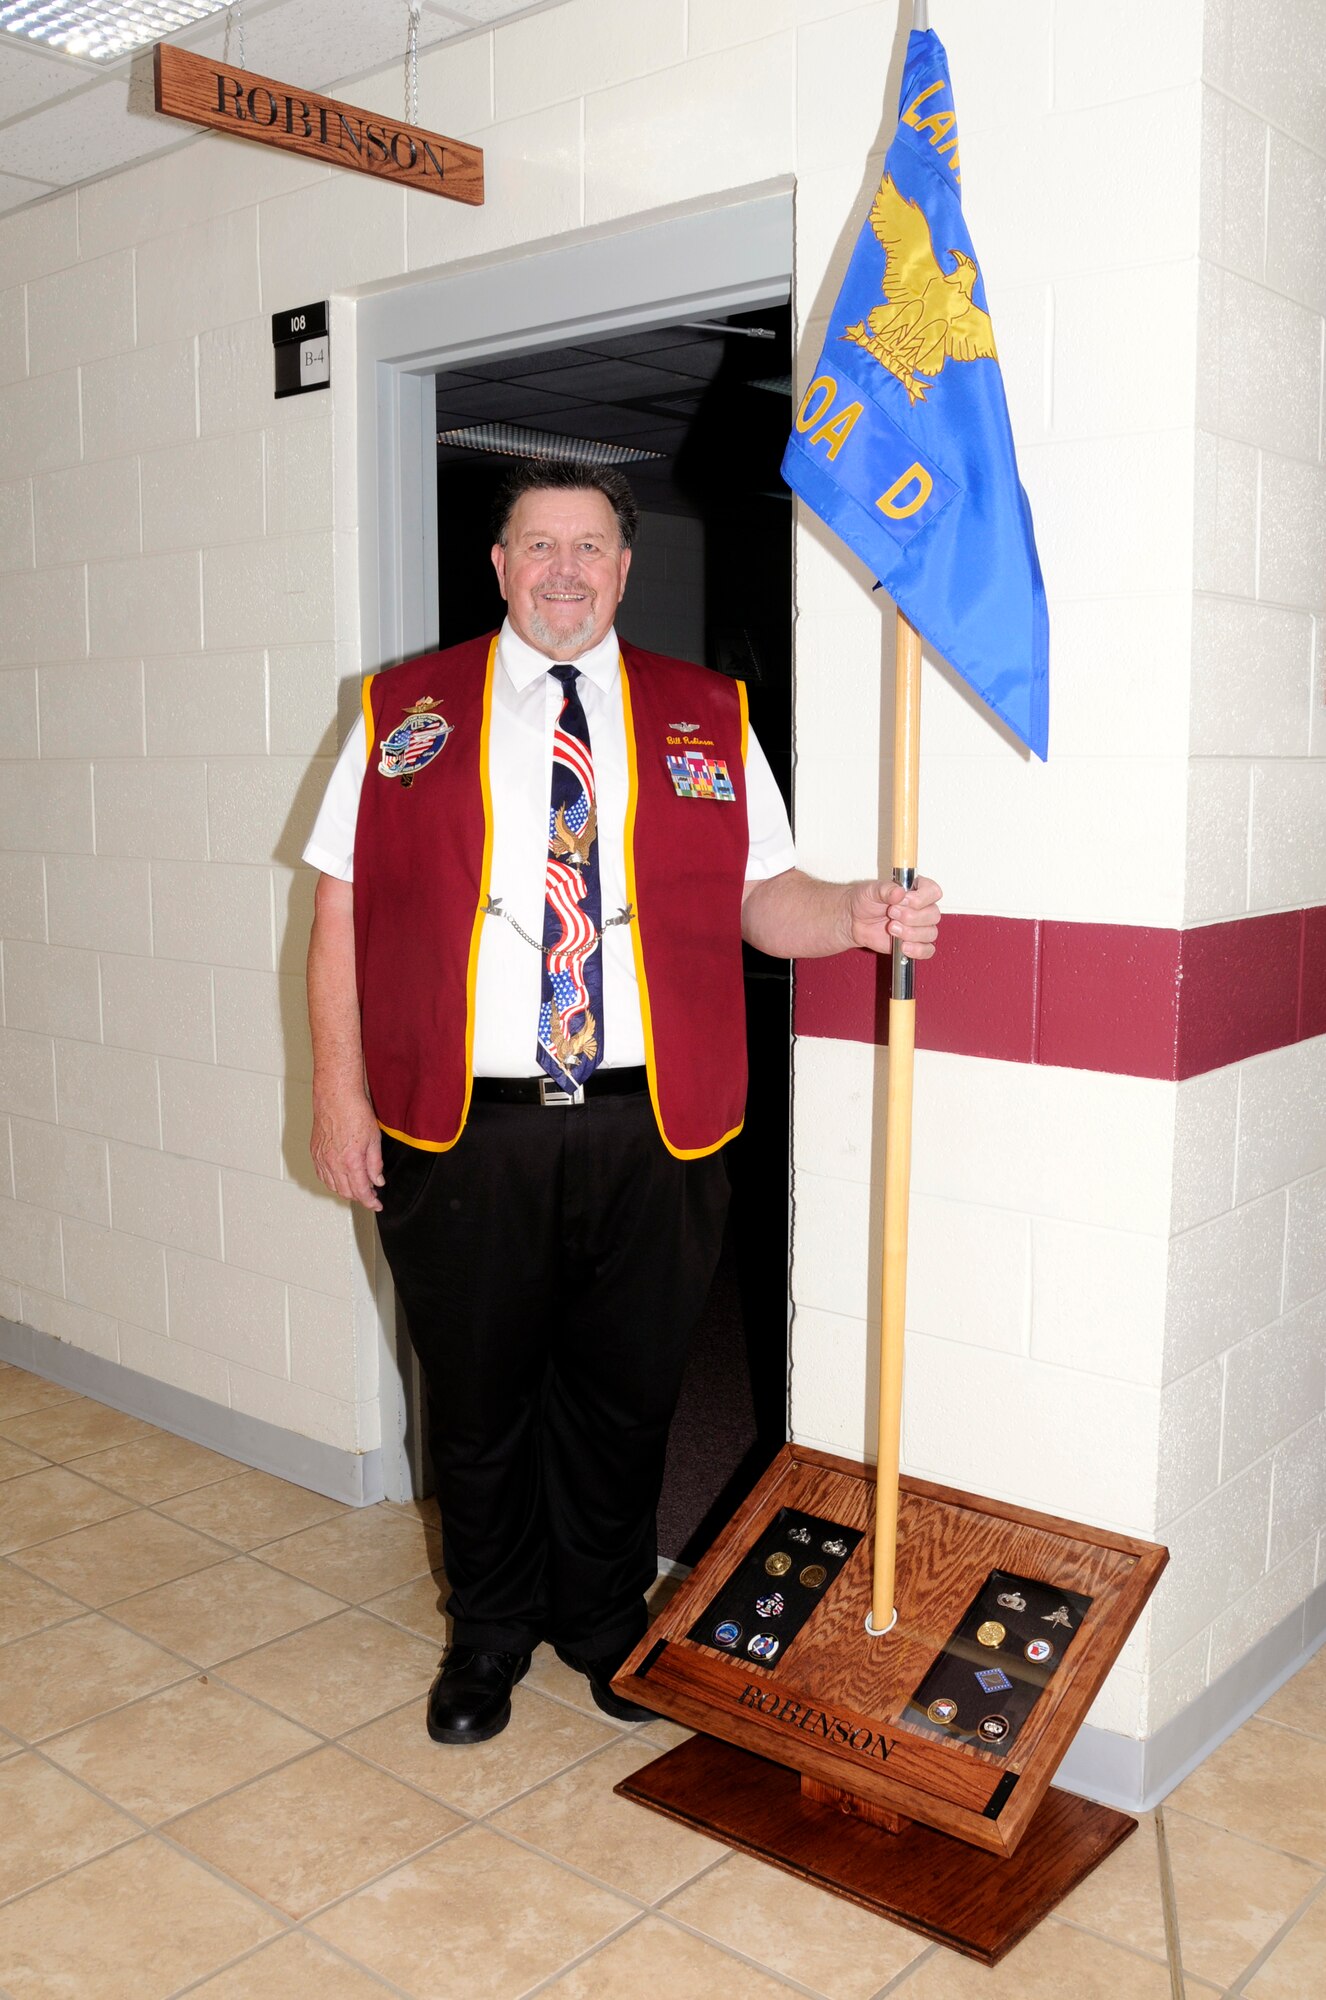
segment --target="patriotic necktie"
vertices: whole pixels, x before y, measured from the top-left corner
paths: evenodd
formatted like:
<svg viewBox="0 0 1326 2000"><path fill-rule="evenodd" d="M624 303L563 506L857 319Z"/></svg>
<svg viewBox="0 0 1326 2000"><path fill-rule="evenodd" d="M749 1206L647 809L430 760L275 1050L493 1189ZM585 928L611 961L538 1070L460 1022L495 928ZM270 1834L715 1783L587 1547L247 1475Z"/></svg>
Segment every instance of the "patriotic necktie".
<svg viewBox="0 0 1326 2000"><path fill-rule="evenodd" d="M573 665L557 665L549 670L562 687L563 700L554 730L537 1059L548 1075L563 1088L578 1088L598 1066L603 1050L602 972L600 948L601 892L597 845L597 809L588 725L576 686L578 671Z"/></svg>

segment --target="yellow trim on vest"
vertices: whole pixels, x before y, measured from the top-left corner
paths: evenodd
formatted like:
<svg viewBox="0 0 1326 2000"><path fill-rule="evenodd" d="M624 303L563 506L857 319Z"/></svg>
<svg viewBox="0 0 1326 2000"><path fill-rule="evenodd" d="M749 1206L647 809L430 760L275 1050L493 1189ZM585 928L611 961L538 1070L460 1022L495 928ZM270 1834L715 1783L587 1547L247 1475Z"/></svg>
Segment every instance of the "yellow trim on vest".
<svg viewBox="0 0 1326 2000"><path fill-rule="evenodd" d="M384 1134L405 1144L413 1149L439 1153L452 1149L460 1135L448 1142L429 1142L387 1126L378 1119L379 1130Z"/></svg>
<svg viewBox="0 0 1326 2000"><path fill-rule="evenodd" d="M489 891L493 842L493 816L489 762L494 673L498 639L496 634L490 645L486 668L479 743L479 770L484 822L484 841L481 865L480 893L473 923L467 972L465 1054L466 1087L459 1125L452 1139L445 1142L426 1141L386 1126L379 1120L380 1129L388 1135L416 1149L439 1153L451 1150L458 1142L465 1128L472 1095L477 978L480 941Z"/></svg>
<svg viewBox="0 0 1326 2000"><path fill-rule="evenodd" d="M366 732L366 763L371 760L375 742L375 725L371 702L371 687L377 677L377 673L371 673L363 681L361 691L361 700Z"/></svg>
<svg viewBox="0 0 1326 2000"><path fill-rule="evenodd" d="M475 1028L478 962L485 907L489 897L494 831L494 821L489 764L492 707L498 635L494 633L486 665L479 748L479 770L484 823L484 836L478 904L473 921L466 990L466 1040L465 1044L466 1088L460 1124L456 1136L459 1140L468 1116L472 1092L472 1069Z"/></svg>
<svg viewBox="0 0 1326 2000"><path fill-rule="evenodd" d="M740 751L743 769L747 763L749 732L748 691L745 682L738 680L736 684L738 693L740 717Z"/></svg>
<svg viewBox="0 0 1326 2000"><path fill-rule="evenodd" d="M627 902L637 913L637 921L629 927L638 984L650 1098L661 1139L669 1152L680 1160L700 1158L716 1152L741 1131L744 1120L711 1145L683 1150L672 1143L665 1129L659 1104L656 1055L639 917L634 866L634 833L638 801L638 759L628 676L624 657L619 656L625 741L628 767L628 800L624 830L624 850Z"/></svg>

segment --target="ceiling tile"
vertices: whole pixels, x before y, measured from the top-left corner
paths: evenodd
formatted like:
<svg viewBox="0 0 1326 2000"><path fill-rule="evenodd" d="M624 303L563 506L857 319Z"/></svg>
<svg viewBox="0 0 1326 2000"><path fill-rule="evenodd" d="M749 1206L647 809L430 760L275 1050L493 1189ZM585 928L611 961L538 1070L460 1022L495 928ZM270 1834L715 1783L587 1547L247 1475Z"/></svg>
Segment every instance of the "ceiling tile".
<svg viewBox="0 0 1326 2000"><path fill-rule="evenodd" d="M650 416L642 416L639 412L607 405L588 405L564 409L545 418L545 427L560 434L611 440L629 437L639 430L657 428L657 418Z"/></svg>
<svg viewBox="0 0 1326 2000"><path fill-rule="evenodd" d="M663 350L658 364L705 382L712 380L718 373L723 363L726 344L720 339L701 341L682 349ZM638 357L643 361L650 361L648 354Z"/></svg>
<svg viewBox="0 0 1326 2000"><path fill-rule="evenodd" d="M446 393L453 389L471 386L473 379L467 372L450 372L437 375L434 379L437 400L440 404Z"/></svg>
<svg viewBox="0 0 1326 2000"><path fill-rule="evenodd" d="M642 422L652 424L677 422L687 426L702 408L703 398L699 396L679 396L662 399L657 402L646 401L636 406Z"/></svg>
<svg viewBox="0 0 1326 2000"><path fill-rule="evenodd" d="M281 0L274 7L247 10L244 65L251 72L317 89L397 62L403 65L406 33L406 10L399 0ZM200 53L219 54L224 44L224 14L204 31L174 38ZM421 19L420 50L461 32L457 25L440 18ZM232 31L229 60L238 64L238 38Z"/></svg>
<svg viewBox="0 0 1326 2000"><path fill-rule="evenodd" d="M64 187L121 166L138 157L182 143L189 129L176 121L159 118L152 108L149 72L146 91L126 74L32 113L0 131L0 172L21 172Z"/></svg>
<svg viewBox="0 0 1326 2000"><path fill-rule="evenodd" d="M447 428L456 422L536 420L541 414L566 409L568 398L547 395L518 383L488 382L452 392L439 401L438 416L439 428Z"/></svg>
<svg viewBox="0 0 1326 2000"><path fill-rule="evenodd" d="M596 359L574 367L546 371L542 378L547 387L557 389L583 401L617 401L693 389L693 380L682 375L620 359Z"/></svg>
<svg viewBox="0 0 1326 2000"><path fill-rule="evenodd" d="M53 191L50 185L0 173L0 212L8 212Z"/></svg>
<svg viewBox="0 0 1326 2000"><path fill-rule="evenodd" d="M0 39L0 122L8 120L53 98L83 87L89 80L87 68L63 60L30 51L7 35Z"/></svg>
<svg viewBox="0 0 1326 2000"><path fill-rule="evenodd" d="M437 0L437 4L429 10L453 16L469 25L490 24L509 19L519 14L536 11L529 0Z"/></svg>
<svg viewBox="0 0 1326 2000"><path fill-rule="evenodd" d="M705 333L676 326L633 331L625 334L599 338L584 343L585 349L595 354L630 356L648 353L677 346L703 343L710 337Z"/></svg>
<svg viewBox="0 0 1326 2000"><path fill-rule="evenodd" d="M493 360L466 363L464 372L472 376L485 379L508 379L514 375L522 379L530 378L549 370L562 369L593 360L595 356L587 349L560 347L522 353Z"/></svg>

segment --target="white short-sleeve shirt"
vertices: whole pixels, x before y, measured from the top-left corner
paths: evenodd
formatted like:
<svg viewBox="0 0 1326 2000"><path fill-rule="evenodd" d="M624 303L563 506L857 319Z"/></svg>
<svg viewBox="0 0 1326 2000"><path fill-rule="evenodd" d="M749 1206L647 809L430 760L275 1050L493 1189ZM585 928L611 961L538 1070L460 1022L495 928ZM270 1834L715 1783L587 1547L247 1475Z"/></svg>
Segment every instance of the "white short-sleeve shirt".
<svg viewBox="0 0 1326 2000"><path fill-rule="evenodd" d="M493 810L492 896L530 937L542 937L553 732L563 696L546 657L523 641L507 621L500 634L493 693L489 757ZM474 1073L489 1076L526 1076L540 1073L534 1053L540 990L540 954L503 918L489 917L482 928L477 972ZM589 729L599 809L599 853L603 919L616 915L626 904L624 831L628 794L628 771L617 636L614 630L575 663L581 674L578 688ZM357 723L343 746L302 858L321 871L350 882L360 792L367 763L364 727ZM604 1066L643 1065L645 1049L633 947L628 925L607 928L602 943ZM748 738L746 769L749 839L746 880L768 879L795 866L796 858L785 807L753 731Z"/></svg>

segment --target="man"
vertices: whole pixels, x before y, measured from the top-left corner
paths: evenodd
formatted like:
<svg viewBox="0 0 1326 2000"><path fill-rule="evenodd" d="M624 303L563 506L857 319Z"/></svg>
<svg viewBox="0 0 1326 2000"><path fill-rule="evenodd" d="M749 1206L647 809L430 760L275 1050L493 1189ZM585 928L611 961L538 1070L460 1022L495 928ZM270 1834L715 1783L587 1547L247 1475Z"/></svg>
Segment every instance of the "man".
<svg viewBox="0 0 1326 2000"><path fill-rule="evenodd" d="M687 1344L718 1259L728 1192L720 1148L740 1127L746 1086L740 939L778 956L827 955L856 945L930 956L938 924L936 884L818 883L798 870L782 802L746 721L744 689L721 675L619 644L613 622L627 582L637 511L624 478L612 472L526 462L505 482L492 558L508 614L500 634L407 662L365 684L364 724L345 745L305 857L321 870L308 965L315 1063L313 1157L325 1185L373 1210L428 1388L429 1434L443 1524L454 1638L428 1700L428 1733L442 1743L483 1742L507 1724L512 1690L543 1637L588 1680L599 1708L623 1720L647 1715L613 1692L610 1679L645 1628L644 1591L656 1577L654 1516Z"/></svg>

